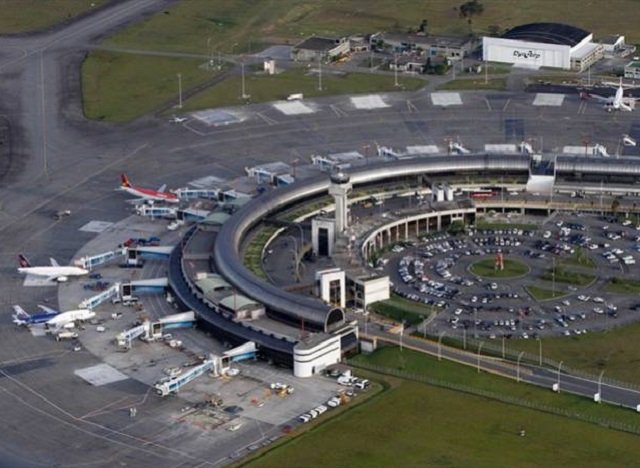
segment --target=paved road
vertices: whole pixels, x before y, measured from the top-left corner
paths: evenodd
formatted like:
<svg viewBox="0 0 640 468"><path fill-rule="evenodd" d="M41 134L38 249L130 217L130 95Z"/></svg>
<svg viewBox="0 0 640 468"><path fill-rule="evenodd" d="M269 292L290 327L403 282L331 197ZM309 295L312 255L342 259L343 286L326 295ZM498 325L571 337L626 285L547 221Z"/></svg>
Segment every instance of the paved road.
<svg viewBox="0 0 640 468"><path fill-rule="evenodd" d="M518 143L524 137L544 137L545 149L581 144L584 136L614 149L623 134L638 133L634 113L606 114L599 106L581 103L576 97L567 97L561 107L532 107L532 95L512 93L463 93L463 106L435 107L428 92L384 94L388 107L359 111L347 97L327 98L310 103L316 112L308 115L285 115L268 104L241 107L234 110L247 117L242 123L221 127L190 130L188 126L172 125L151 115L122 126L84 120L80 96L80 65L87 50L126 24L172 4L169 0L124 0L48 33L0 38L0 139L3 143L0 170L0 306L0 387L2 391L0 427L0 458L19 457L13 466L60 463L147 466L193 466L210 464L211 453L173 426L168 414L181 408L180 399L159 401L147 396L148 387L133 381L97 388L88 386L72 375L74 370L100 362L88 353L71 353L62 345L15 330L6 312L17 302L30 309L40 302L56 303L57 288L24 288L15 270L15 253L25 251L35 263L46 262L51 254L66 263L94 234L78 230L90 220L117 221L129 214L121 194L112 191L124 170L143 185L178 187L202 175L215 175L223 179L240 177L244 167L276 160L307 159L310 155L361 149L376 142L397 148L420 144L443 145L446 138L459 137L468 148L481 151L486 143ZM139 407L137 420L131 421L127 412L108 410L136 403ZM51 214L60 209L71 209L72 216L56 222ZM97 408L107 408L95 417Z"/></svg>
<svg viewBox="0 0 640 468"><path fill-rule="evenodd" d="M554 383L558 383L558 372L524 363L519 366L515 363L480 355L480 370L499 374L520 381L551 389ZM437 343L405 335L402 339L403 346L435 356L454 361L473 367L478 367L478 356L479 355L443 345L439 348ZM611 384L603 381L600 386L601 400L635 410L640 404L640 391L633 389ZM593 380L567 373L561 369L559 391L571 393L592 399L599 388L597 379ZM368 330L369 335L374 336L383 341L399 345L401 337L377 330L371 325Z"/></svg>

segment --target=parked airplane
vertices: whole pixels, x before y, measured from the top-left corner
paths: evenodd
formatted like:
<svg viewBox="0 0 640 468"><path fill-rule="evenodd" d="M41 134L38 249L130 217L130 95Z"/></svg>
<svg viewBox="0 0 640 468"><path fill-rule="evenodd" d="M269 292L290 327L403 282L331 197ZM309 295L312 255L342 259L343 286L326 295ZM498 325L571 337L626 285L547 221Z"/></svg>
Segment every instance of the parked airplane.
<svg viewBox="0 0 640 468"><path fill-rule="evenodd" d="M184 122L188 120L187 117L179 117L174 115L170 120L170 123L180 123Z"/></svg>
<svg viewBox="0 0 640 468"><path fill-rule="evenodd" d="M44 321L46 329L55 331L64 328L68 328L69 325L78 321L82 322L93 318L97 315L94 311L87 309L80 309L63 312L59 312L51 308L44 306L40 307L45 311L51 313L55 313L57 314L45 322Z"/></svg>
<svg viewBox="0 0 640 468"><path fill-rule="evenodd" d="M118 190L124 191L137 197L136 199L127 201L130 203L140 203L148 201L161 201L169 203L178 203L179 199L177 195L171 192L165 191L166 185L161 186L158 190L154 190L135 186L130 183L126 175L127 174L121 174L121 184Z"/></svg>
<svg viewBox="0 0 640 468"><path fill-rule="evenodd" d="M56 260L50 257L51 266L32 266L28 260L24 255L20 254L18 256L19 264L18 273L39 277L43 277L48 281L55 280L59 282L66 282L70 276L78 276L87 275L90 271L76 266L60 266Z"/></svg>
<svg viewBox="0 0 640 468"><path fill-rule="evenodd" d="M14 305L13 308L15 312L12 316L14 323L21 326L28 326L32 325L46 322L56 316L58 312L54 310L48 310L42 306L37 306L44 311L44 313L34 314L30 314L25 311L22 307L18 305Z"/></svg>
<svg viewBox="0 0 640 468"><path fill-rule="evenodd" d="M628 97L624 97L624 88L622 82L622 77L620 81L615 93L613 96L605 96L585 91L581 92L581 98L585 99L587 98L591 98L603 103L606 109L610 112L614 110L625 111L633 111L636 101L640 99L640 98Z"/></svg>

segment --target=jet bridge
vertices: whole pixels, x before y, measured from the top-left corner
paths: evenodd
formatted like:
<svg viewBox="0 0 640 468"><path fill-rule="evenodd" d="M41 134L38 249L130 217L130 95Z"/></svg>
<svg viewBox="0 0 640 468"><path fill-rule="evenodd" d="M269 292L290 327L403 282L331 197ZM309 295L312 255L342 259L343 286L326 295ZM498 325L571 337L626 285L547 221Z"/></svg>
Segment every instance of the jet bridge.
<svg viewBox="0 0 640 468"><path fill-rule="evenodd" d="M111 251L92 256L85 256L78 259L73 263L77 266L89 270L109 262L120 257L125 256L127 252L127 248L122 248Z"/></svg>
<svg viewBox="0 0 640 468"><path fill-rule="evenodd" d="M207 372L214 369L216 361L212 355L211 358L204 361L200 364L187 370L180 375L176 377L171 378L165 382L160 382L155 384L154 387L156 391L159 395L164 397L170 394L177 394L181 387L185 385Z"/></svg>
<svg viewBox="0 0 640 468"><path fill-rule="evenodd" d="M95 295L80 302L79 307L81 309L93 309L104 302L114 297L120 298L120 288L121 284L117 282L112 285L112 286L96 295Z"/></svg>

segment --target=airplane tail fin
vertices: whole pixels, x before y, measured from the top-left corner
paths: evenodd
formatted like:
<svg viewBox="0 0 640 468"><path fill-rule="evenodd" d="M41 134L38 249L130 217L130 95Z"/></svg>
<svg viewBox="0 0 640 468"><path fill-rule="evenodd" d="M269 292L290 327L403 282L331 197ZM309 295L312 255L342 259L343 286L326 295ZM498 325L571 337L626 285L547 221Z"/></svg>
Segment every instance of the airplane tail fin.
<svg viewBox="0 0 640 468"><path fill-rule="evenodd" d="M50 261L51 266L55 267L59 267L60 266L58 262L53 258L51 256Z"/></svg>
<svg viewBox="0 0 640 468"><path fill-rule="evenodd" d="M15 313L13 316L14 319L19 320L26 320L30 318L30 315L19 305L14 305L13 308Z"/></svg>
<svg viewBox="0 0 640 468"><path fill-rule="evenodd" d="M31 265L28 259L22 254L18 254L18 260L19 266L23 268L27 268L31 266Z"/></svg>
<svg viewBox="0 0 640 468"><path fill-rule="evenodd" d="M121 174L121 186L124 187L131 187L131 185L125 173Z"/></svg>

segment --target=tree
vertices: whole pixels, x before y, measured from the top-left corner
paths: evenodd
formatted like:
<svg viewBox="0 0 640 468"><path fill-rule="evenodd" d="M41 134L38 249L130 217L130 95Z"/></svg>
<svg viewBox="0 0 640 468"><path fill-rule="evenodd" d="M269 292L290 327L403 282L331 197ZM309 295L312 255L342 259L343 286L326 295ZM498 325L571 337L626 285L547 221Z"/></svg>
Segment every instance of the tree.
<svg viewBox="0 0 640 468"><path fill-rule="evenodd" d="M614 215L616 214L620 206L620 201L618 198L614 198L614 199L611 204L611 210Z"/></svg>
<svg viewBox="0 0 640 468"><path fill-rule="evenodd" d="M428 23L427 19L422 19L422 20L417 31L419 33L425 33L426 35L428 24Z"/></svg>
<svg viewBox="0 0 640 468"><path fill-rule="evenodd" d="M472 18L473 16L477 16L483 13L484 9L484 5L477 0L470 0L460 5L459 10L459 15L463 18Z"/></svg>

